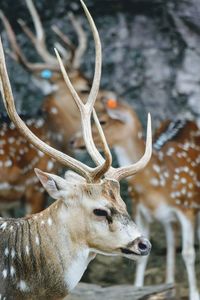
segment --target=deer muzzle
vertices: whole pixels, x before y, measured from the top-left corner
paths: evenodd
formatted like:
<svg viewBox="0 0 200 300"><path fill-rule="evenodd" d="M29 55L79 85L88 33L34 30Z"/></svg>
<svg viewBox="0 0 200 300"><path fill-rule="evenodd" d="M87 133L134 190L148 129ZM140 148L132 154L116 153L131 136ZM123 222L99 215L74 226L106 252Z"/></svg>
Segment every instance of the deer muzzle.
<svg viewBox="0 0 200 300"><path fill-rule="evenodd" d="M121 251L123 254L130 255L144 256L149 255L152 247L151 244L148 239L147 239L143 237L139 237L130 243L124 248L121 248Z"/></svg>

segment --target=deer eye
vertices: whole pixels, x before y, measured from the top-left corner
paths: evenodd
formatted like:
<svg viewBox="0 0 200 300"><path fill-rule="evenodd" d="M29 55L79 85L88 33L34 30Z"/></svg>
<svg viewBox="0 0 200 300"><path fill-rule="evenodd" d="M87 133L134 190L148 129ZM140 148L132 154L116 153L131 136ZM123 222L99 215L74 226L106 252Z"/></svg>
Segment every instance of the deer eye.
<svg viewBox="0 0 200 300"><path fill-rule="evenodd" d="M89 94L90 90L86 88L87 89L81 89L80 92L82 94Z"/></svg>
<svg viewBox="0 0 200 300"><path fill-rule="evenodd" d="M103 216L108 217L108 212L106 210L100 209L94 209L93 212L96 216Z"/></svg>
<svg viewBox="0 0 200 300"><path fill-rule="evenodd" d="M104 120L100 120L100 124L103 125L107 124L106 123L106 121Z"/></svg>

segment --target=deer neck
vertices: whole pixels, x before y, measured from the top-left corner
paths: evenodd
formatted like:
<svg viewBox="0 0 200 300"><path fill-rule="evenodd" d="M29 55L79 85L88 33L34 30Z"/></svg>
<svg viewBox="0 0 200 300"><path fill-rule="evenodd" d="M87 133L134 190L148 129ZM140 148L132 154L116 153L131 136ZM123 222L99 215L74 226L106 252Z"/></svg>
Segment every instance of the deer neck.
<svg viewBox="0 0 200 300"><path fill-rule="evenodd" d="M68 146L67 142L75 132L79 129L80 123L80 118L78 112L77 107L69 92L65 86L60 83L59 88L52 94L46 97L42 108L45 113L45 119L49 133L49 137L53 145L55 145L62 151L68 151Z"/></svg>
<svg viewBox="0 0 200 300"><path fill-rule="evenodd" d="M123 143L120 144L120 143L114 147L115 152L120 166L126 166L131 164L134 163L140 159L143 154L145 149L145 145L143 140L140 138L139 137L135 138L131 138L131 136L128 138L123 140Z"/></svg>
<svg viewBox="0 0 200 300"><path fill-rule="evenodd" d="M77 224L70 222L73 212L64 205L62 201L57 201L51 207L44 211L31 217L17 220L16 219L0 220L0 229L2 237L0 243L3 250L0 260L0 266L2 270L3 278L0 283L0 287L1 295L16 299L46 299L45 296L52 295L52 299L61 299L66 296L71 289L78 283L91 259L94 258L84 240L84 232L81 237L79 232L76 233ZM3 242L3 236L5 232L5 239ZM42 289L45 285L45 290Z"/></svg>

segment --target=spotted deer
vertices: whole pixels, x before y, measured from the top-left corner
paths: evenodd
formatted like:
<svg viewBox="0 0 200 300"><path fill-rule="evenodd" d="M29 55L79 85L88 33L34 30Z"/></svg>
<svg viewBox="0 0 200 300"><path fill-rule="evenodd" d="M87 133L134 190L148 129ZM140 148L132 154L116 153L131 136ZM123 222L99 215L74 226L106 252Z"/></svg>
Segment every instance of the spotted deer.
<svg viewBox="0 0 200 300"><path fill-rule="evenodd" d="M80 0L93 33L96 53L94 78L88 98L85 105L74 88L68 76L60 56L55 49L56 53L64 79L71 93L80 112L83 135L88 152L95 163L95 167L90 167L45 143L30 130L17 113L7 72L2 44L0 44L0 73L1 91L4 103L9 116L24 137L38 149L71 170L66 173L65 178L36 169L36 173L43 186L56 201L49 208L37 214L19 219L0 219L0 274L1 278L0 285L1 298L6 299L55 299L63 299L77 284L91 259L98 253L115 256L120 255L133 260L141 256L149 254L151 246L149 241L143 237L134 223L129 216L124 203L120 196L120 188L119 181L123 178L134 174L144 168L150 159L152 150L151 135L151 124L150 115L148 119L146 148L142 158L135 163L125 167L116 168L112 167L112 157L102 129L94 109L94 103L98 93L101 74L101 66L102 62L100 38L93 20L83 1ZM92 138L91 123L91 116L92 112L94 120L103 143L105 158L98 151Z"/></svg>
<svg viewBox="0 0 200 300"><path fill-rule="evenodd" d="M198 231L199 245L200 243L200 156L200 132L196 124L191 121L182 121L179 120L171 122L167 121L163 123L157 131L154 138L152 158L148 165L145 169L128 180L133 202L136 209L136 224L141 227L147 237L150 233L150 224L154 218L162 224L165 230L167 250L166 283L174 283L175 259L175 240L173 222L177 220L180 222L182 235L182 255L186 266L190 290L190 300L199 300L199 296L195 273L195 250L194 246L195 236L195 222L197 214L199 219ZM144 142L142 136L142 126L134 110L127 104L123 102L109 101L105 105L105 110L99 116L103 129L109 145L114 148L120 167L125 166L137 161L142 155L144 148ZM136 270L135 285L139 287L144 285L144 274L147 263L147 258L143 258L142 260L138 261ZM78 132L75 137L70 141L74 149L84 149L82 138ZM93 126L92 130L95 143L98 147L102 147L95 127Z"/></svg>
<svg viewBox="0 0 200 300"><path fill-rule="evenodd" d="M45 33L41 23L39 15L32 1L33 0L26 0L26 4L32 18L36 33L36 37L21 19L19 22L22 28L29 38L43 62L32 63L27 60L18 43L15 35L8 20L1 11L0 16L6 30L12 49L9 54L21 65L33 75L34 80L43 90L45 96L38 118L30 117L26 117L26 123L32 131L42 139L64 152L69 152L68 145L68 141L72 135L80 126L80 116L69 90L66 86L61 73L56 59L47 49L45 41ZM20 201L26 201L26 213L35 213L40 211L44 208L45 194L41 192L43 190L33 170L34 167L41 168L47 171L57 172L58 166L54 161L31 145L22 135L19 136L18 131L13 123L1 118L0 131L0 210L4 215L7 209L20 204ZM87 43L87 39L79 21L70 13L70 18L78 37L79 43L76 48L67 38L55 25L53 29L67 45L67 50L58 44L59 49L61 49L64 59L64 63L68 70L70 78L74 86L84 102L89 94L91 83L80 71L80 63L86 49ZM98 94L96 109L101 110L101 100L116 96L108 91L100 90Z"/></svg>

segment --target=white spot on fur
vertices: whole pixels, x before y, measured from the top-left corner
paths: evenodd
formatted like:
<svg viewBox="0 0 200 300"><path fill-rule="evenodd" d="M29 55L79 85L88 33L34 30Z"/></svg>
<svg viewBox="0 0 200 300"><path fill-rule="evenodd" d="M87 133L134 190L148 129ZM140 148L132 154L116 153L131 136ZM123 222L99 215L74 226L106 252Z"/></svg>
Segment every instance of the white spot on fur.
<svg viewBox="0 0 200 300"><path fill-rule="evenodd" d="M48 161L47 166L47 170L50 171L51 171L54 165L52 161Z"/></svg>
<svg viewBox="0 0 200 300"><path fill-rule="evenodd" d="M151 185L154 186L159 186L160 184L159 180L156 178L152 178L150 181Z"/></svg>
<svg viewBox="0 0 200 300"><path fill-rule="evenodd" d="M50 110L51 113L53 114L57 114L58 113L58 109L56 107L52 107Z"/></svg>
<svg viewBox="0 0 200 300"><path fill-rule="evenodd" d="M154 164L153 166L153 170L158 173L160 172L160 167L159 166Z"/></svg>
<svg viewBox="0 0 200 300"><path fill-rule="evenodd" d="M44 153L40 151L38 151L38 155L41 157L45 156L44 155Z"/></svg>
<svg viewBox="0 0 200 300"><path fill-rule="evenodd" d="M14 137L9 137L8 140L9 145L10 144L14 143L15 139Z"/></svg>
<svg viewBox="0 0 200 300"><path fill-rule="evenodd" d="M10 160L7 160L4 164L5 167L8 168L12 166L12 160L8 159Z"/></svg>
<svg viewBox="0 0 200 300"><path fill-rule="evenodd" d="M181 183L184 184L186 184L187 181L185 177L182 177L181 179Z"/></svg>

